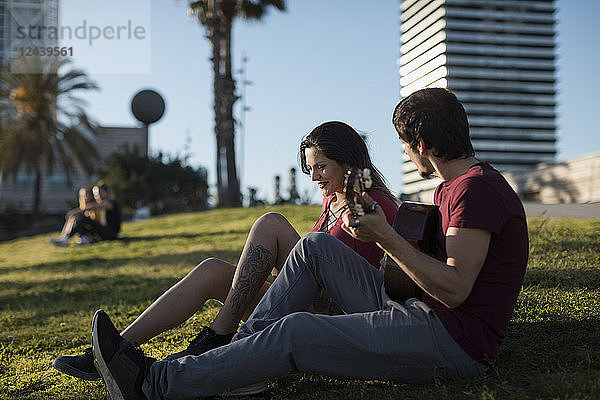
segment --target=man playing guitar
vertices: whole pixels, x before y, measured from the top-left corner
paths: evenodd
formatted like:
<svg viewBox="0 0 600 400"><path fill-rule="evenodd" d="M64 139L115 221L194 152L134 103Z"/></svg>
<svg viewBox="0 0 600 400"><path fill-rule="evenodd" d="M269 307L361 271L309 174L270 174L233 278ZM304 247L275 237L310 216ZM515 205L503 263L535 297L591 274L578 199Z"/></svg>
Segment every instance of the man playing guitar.
<svg viewBox="0 0 600 400"><path fill-rule="evenodd" d="M489 165L474 158L465 110L454 95L446 89L428 88L414 93L401 101L394 112L393 122L408 155L423 176L437 175L445 181L435 191L435 203L439 208L441 220L435 257L419 251L388 224L382 211L366 193L362 195L364 215L343 214L343 228L356 239L375 242L420 289L419 294L404 301L393 300L385 290L383 273L338 240L324 233L310 233L301 239L291 251L280 274L230 344L194 357L144 364L139 350L111 347L111 336L119 336L101 311L94 320L94 356L106 366L100 373L112 385L125 388L131 399L194 398L214 395L245 387L245 393L256 393L259 383L288 373L310 372L350 378L419 382L448 377L464 377L482 374L496 359L522 284L528 257L528 240L525 216L520 200L501 175ZM303 313L321 287L325 289L346 314L334 316Z"/></svg>

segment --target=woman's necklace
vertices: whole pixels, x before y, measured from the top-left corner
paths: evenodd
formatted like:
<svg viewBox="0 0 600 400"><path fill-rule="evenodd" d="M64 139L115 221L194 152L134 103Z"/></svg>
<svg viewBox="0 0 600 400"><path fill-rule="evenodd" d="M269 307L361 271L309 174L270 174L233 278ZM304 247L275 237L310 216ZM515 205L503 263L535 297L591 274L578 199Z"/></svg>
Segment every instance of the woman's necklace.
<svg viewBox="0 0 600 400"><path fill-rule="evenodd" d="M347 204L345 203L335 211L331 208L331 202L328 206L328 212L326 220L326 222L324 225L325 229L323 230L328 233L329 233L332 228L336 225L339 219L347 207Z"/></svg>

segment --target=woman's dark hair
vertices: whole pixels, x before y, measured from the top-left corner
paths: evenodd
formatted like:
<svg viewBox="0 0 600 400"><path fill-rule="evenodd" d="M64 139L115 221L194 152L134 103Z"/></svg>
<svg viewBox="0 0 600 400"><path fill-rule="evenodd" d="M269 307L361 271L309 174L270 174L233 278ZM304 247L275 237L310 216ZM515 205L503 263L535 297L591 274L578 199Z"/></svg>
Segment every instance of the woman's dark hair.
<svg viewBox="0 0 600 400"><path fill-rule="evenodd" d="M313 129L300 144L300 149L299 154L302 173L310 174L310 170L306 162L305 150L308 148L314 148L322 152L324 156L335 161L344 167L347 166L360 169L368 168L371 170L372 188L382 192L395 202L398 201L387 186L383 177L379 170L372 164L365 141L352 127L345 123L337 121L330 121L322 124Z"/></svg>
<svg viewBox="0 0 600 400"><path fill-rule="evenodd" d="M450 160L474 156L474 152L469 135L469 126L466 113L462 105L453 93L446 89L438 88L427 88L415 92L402 100L395 108L392 119L393 124L401 140L407 143L413 149L417 148L421 139L433 149L433 155L446 160Z"/></svg>

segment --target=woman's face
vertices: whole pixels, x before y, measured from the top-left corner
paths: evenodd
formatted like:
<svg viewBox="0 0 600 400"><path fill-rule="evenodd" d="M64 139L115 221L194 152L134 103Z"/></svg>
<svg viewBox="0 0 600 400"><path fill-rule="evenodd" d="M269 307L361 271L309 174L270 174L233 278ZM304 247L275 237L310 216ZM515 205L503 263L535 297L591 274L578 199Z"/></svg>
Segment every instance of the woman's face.
<svg viewBox="0 0 600 400"><path fill-rule="evenodd" d="M313 147L311 147L304 150L305 154L306 164L310 171L311 180L317 182L323 196L327 196L336 193L343 193L346 168L335 161L326 157L321 151Z"/></svg>
<svg viewBox="0 0 600 400"><path fill-rule="evenodd" d="M88 204L94 201L94 198L91 192L85 189L80 189L79 194L79 204L84 207Z"/></svg>

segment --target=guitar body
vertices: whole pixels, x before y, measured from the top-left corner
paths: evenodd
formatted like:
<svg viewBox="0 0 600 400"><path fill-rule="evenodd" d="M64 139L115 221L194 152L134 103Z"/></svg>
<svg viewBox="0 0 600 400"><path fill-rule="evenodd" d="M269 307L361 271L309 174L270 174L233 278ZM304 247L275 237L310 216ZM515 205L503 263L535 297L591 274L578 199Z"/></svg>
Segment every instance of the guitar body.
<svg viewBox="0 0 600 400"><path fill-rule="evenodd" d="M393 226L396 231L420 250L427 254L432 255L435 253L435 236L439 228L440 220L440 216L438 207L432 204L406 201L401 204L395 217Z"/></svg>
<svg viewBox="0 0 600 400"><path fill-rule="evenodd" d="M395 230L415 247L427 254L432 255L435 253L435 236L440 225L440 214L437 206L430 204L406 201L401 204L395 218L393 226ZM386 292L394 301L403 301L418 294L418 287L395 262L386 256L387 261L385 267L385 271L384 280Z"/></svg>
<svg viewBox="0 0 600 400"><path fill-rule="evenodd" d="M401 204L395 217L393 226L396 231L418 249L427 254L434 255L435 251L435 235L440 226L440 216L438 207L431 204L405 201ZM419 288L393 260L385 255L384 260L384 280L386 292L394 301L403 301L418 294ZM348 207L354 217L358 217L370 211L363 202L361 193L368 190L371 186L370 170L366 169L362 170L353 168L346 171L345 188L345 195Z"/></svg>

